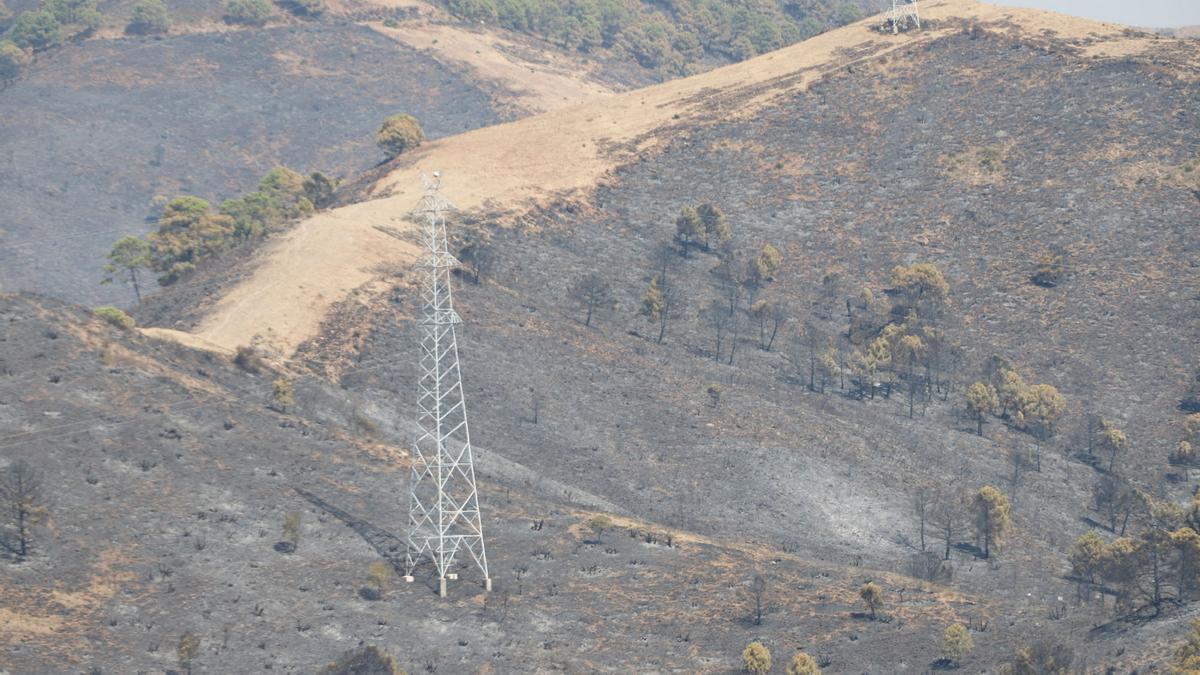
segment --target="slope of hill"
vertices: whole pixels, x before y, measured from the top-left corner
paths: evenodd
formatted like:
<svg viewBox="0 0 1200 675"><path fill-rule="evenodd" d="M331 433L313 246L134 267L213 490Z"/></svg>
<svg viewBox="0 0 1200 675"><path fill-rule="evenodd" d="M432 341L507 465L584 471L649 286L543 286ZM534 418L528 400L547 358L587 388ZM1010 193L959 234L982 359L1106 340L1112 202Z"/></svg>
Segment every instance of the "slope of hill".
<svg viewBox="0 0 1200 675"><path fill-rule="evenodd" d="M18 80L0 91L0 102L9 113L0 122L0 198L9 207L0 226L0 288L31 289L92 304L130 302L128 289L98 285L107 251L121 235L146 233L162 199L194 193L215 203L251 190L264 173L278 165L349 177L382 160L372 136L385 116L403 111L417 116L432 139L580 101L644 79L616 65L610 68L536 44L446 23L451 18L422 3L335 2L321 21L297 21L282 14L263 28L235 28L218 21L221 3L174 3L172 33L165 37L126 37L118 25L106 25L94 37L42 52ZM111 21L128 14L127 2L102 7Z"/></svg>
<svg viewBox="0 0 1200 675"><path fill-rule="evenodd" d="M414 356L408 322L416 296L405 268L416 249L373 228L386 222L400 228L418 193L418 172L441 169L472 237L491 236L492 270L460 296L469 327L464 357L483 443L542 473L639 515L718 538L738 537L844 564L854 561L906 573L917 534L910 503L919 485L998 486L1013 497L1015 531L1002 556L985 565L969 554L956 554L954 586L980 598L1029 597L1033 614L1063 620L1049 633L1092 664L1159 664L1193 611L1182 608L1141 629L1116 621L1105 603L1058 603L1078 592L1065 556L1073 540L1096 523L1091 491L1107 472L1079 460L1089 447L1086 418L1095 412L1115 421L1133 441L1115 468L1151 495L1184 503L1192 489L1187 473L1166 464L1182 421L1176 407L1190 376L1200 332L1196 278L1196 101L1200 51L1192 44L1052 14L954 1L923 5L926 29L893 36L860 23L733 67L438 141L404 159L366 192L364 201L319 215L270 245L204 305L209 288L180 289L174 302L145 309L228 349L253 342L285 359L334 375L351 391L405 410ZM922 403L911 419L902 396L859 401L849 393L817 395L803 387L806 353L788 355L800 326L838 337L863 286L886 299L892 267L926 261L942 269L951 288L943 328L963 352L949 392ZM700 253L668 264L689 305L659 346L636 311L681 207L707 201L726 210L744 252L769 241L783 252L783 265L759 296L786 305L789 322L773 351L756 349L757 327L743 329L735 363L714 362L708 303L722 298L719 259ZM1009 425L992 423L981 438L962 417L962 393L992 355L1005 356L1028 380L1051 383L1067 397L1057 436L1043 443ZM568 284L589 270L603 274L613 286L617 313L585 328L565 297ZM1049 249L1066 255L1068 275L1049 289L1031 282L1037 258ZM1036 451L1038 469L1011 462Z"/></svg>
<svg viewBox="0 0 1200 675"><path fill-rule="evenodd" d="M97 5L103 16L99 28L39 54L17 82L0 87L0 100L12 113L0 127L0 140L8 150L0 178L0 196L15 206L0 227L0 288L44 291L91 304L130 302L126 289L97 285L108 247L123 235L144 233L164 200L191 191L215 203L248 191L266 171L278 165L348 176L365 170L380 156L371 150L371 136L384 116L400 111L417 114L432 138L566 106L661 78L666 71L640 66L633 53L655 53L661 40L632 20L625 21L639 46L586 49L575 43L529 37L519 30L461 20L423 0L329 0L319 15L300 18L275 5L264 26L233 26L222 21L223 1L166 1L172 21L169 35L143 39L125 35L133 0L104 0ZM748 24L733 14L723 18L723 41L753 38L759 49L800 39L794 25L809 16L805 34L829 25L838 7L839 22L858 15L856 5L822 1L771 9L788 28L781 34L772 22ZM675 54L694 37L666 45L674 69L702 70L754 51ZM8 2L13 15L39 7L39 0ZM83 138L103 139L103 144L80 143ZM644 11L659 16L652 2ZM93 172L106 180L88 181Z"/></svg>
<svg viewBox="0 0 1200 675"><path fill-rule="evenodd" d="M286 357L303 341L314 336L328 308L377 276L372 270L386 261L401 262L395 242L374 228L375 224L402 221L420 189L419 173L440 169L446 174L459 209L509 214L556 199L585 196L618 166L645 158L647 153L689 128L729 118L747 120L763 105L803 89L820 78L858 63L879 62L900 49L909 54L971 26L1030 34L1031 44L1098 59L1172 58L1185 77L1195 77L1200 59L1190 45L1116 27L1033 10L1010 10L983 4L945 1L925 7L929 30L895 36L872 30L878 19L869 19L752 60L699 75L505 124L488 127L433 143L400 160L395 169L373 186L364 201L319 215L272 243L252 277L228 291L200 322L195 332L229 349L264 336L273 350ZM256 314L250 315L239 311L248 297L255 298ZM898 71L893 77L905 83L911 79ZM283 281L304 277L303 286Z"/></svg>
<svg viewBox="0 0 1200 675"><path fill-rule="evenodd" d="M65 490L40 558L6 570L9 658L17 669L56 669L63 635L115 670L168 667L182 633L202 635L208 667L220 672L278 664L305 670L362 641L382 645L410 666L512 669L730 671L749 640L762 638L782 663L797 646L826 657L830 673L940 669L940 631L955 620L969 624L978 650L963 665L991 671L1023 644L1066 645L1081 671L1164 669L1196 607L1167 601L1141 615L1113 605L1118 590L1072 577L1066 553L1080 533L1103 530L1092 489L1109 475L1124 476L1150 497L1185 505L1195 486L1188 468L1167 465L1200 333L1196 235L1200 50L1197 45L1047 13L950 0L921 6L926 28L893 36L863 22L736 66L438 140L360 180L362 201L315 215L238 263L167 292L138 311L157 336L216 346L206 354L101 327L66 309L24 298L5 298L10 356L2 369L7 457L41 458ZM418 198L420 171L444 170L446 193L464 212L455 229L488 247L491 265L455 297L466 322L462 356L499 577L511 594L485 597L460 583L452 602L438 603L420 586L389 590L393 608L355 596L369 562L391 554L386 524L398 520L398 488L415 374L413 234L404 216ZM893 266L933 262L950 288L938 326L962 356L912 409L902 393L857 396L846 381L809 391L805 330L851 354L847 320L890 315ZM680 207L712 201L727 213L743 258L770 242L783 253L780 268L753 293L786 309L778 342L764 350L747 298L735 313L744 327L715 346L711 302L728 303L719 256L671 243ZM1010 495L1013 527L1000 552L983 559L967 519L947 543L950 561L930 586L914 499L921 487L954 487L969 494L989 484ZM1055 433L1041 440L991 415L980 436L962 409L963 392L997 354L1030 381L1056 385L1068 405ZM298 379L298 405L286 414L265 410L273 374L250 378L218 355L254 343ZM661 342L637 311L651 277L666 273L688 300ZM611 283L614 302L588 327L565 295L569 283L591 271ZM1091 412L1116 421L1131 442L1111 467L1089 455ZM888 595L887 622L869 621L853 607L856 587L879 578ZM761 572L775 590L762 626L746 621L746 584ZM304 511L307 529L294 555L274 552L275 531L287 511ZM1054 285L1031 283L1039 256L1056 252L1066 267ZM609 512L619 526L593 539L582 532L593 511ZM130 561L99 555L111 540L131 547ZM95 512L107 529L93 542L81 533ZM87 651L96 639L123 645L116 657ZM45 411L87 424L56 432ZM1127 534L1136 535L1154 514L1131 513ZM201 392L204 408L175 409ZM119 495L101 489L128 473ZM140 528L114 522L131 509Z"/></svg>
<svg viewBox="0 0 1200 675"><path fill-rule="evenodd" d="M124 41L89 41L41 56L27 77L1 93L8 114L0 124L5 159L2 178L8 208L0 251L0 283L6 288L34 288L90 302L126 297L127 290L98 287L105 253L119 236L146 232L145 218L154 212L153 199L193 193L217 201L248 191L267 170L279 165L343 175L368 168L380 158L371 137L383 117L402 109L419 116L431 136L440 136L498 121L487 93L417 51L409 50L367 28L316 25L143 40L135 47ZM350 85L356 96L344 95Z"/></svg>
<svg viewBox="0 0 1200 675"><path fill-rule="evenodd" d="M436 597L423 576L417 584L387 583L379 600L369 593L368 567L382 560L401 568L402 483L408 455L394 448L407 429L390 411L309 378L297 379L297 403L284 414L270 408L270 373L248 374L225 360L113 328L82 311L28 296L2 295L0 301L5 351L0 370L1 470L20 458L32 462L48 487L46 524L35 530L31 557L23 563L0 565L0 670L19 673L169 671L191 665L196 672L313 671L351 648L372 643L395 655L410 672L439 667L443 672L614 671L729 672L749 639L765 640L781 659L799 647L821 656L832 669L873 670L885 662L921 668L937 655L937 633L951 619L981 624L1014 610L1000 603L867 568L830 565L734 538L724 541L616 514L607 528L596 533L587 523L596 510L623 510L483 447L478 457L495 591L486 597L466 570L447 601ZM887 610L891 623L872 623L861 616L854 590L868 578L904 595ZM983 659L998 659L1018 642L1034 639L1033 626L1006 629L979 649ZM748 585L756 572L769 579L763 624L753 625ZM298 545L289 553L280 528L289 514L300 514ZM194 656L185 661L177 648L187 634L199 640Z"/></svg>

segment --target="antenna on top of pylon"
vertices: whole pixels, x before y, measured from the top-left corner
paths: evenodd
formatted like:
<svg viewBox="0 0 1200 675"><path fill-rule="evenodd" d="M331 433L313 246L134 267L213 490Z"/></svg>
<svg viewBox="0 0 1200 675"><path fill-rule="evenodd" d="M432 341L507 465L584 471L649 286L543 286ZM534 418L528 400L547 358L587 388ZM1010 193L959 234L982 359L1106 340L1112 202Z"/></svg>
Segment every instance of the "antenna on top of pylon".
<svg viewBox="0 0 1200 675"><path fill-rule="evenodd" d="M456 209L454 205L444 198L440 193L442 181L442 175L440 171L434 171L431 177L424 173L420 175L425 192L412 211L412 216L420 216L440 218L444 218L444 212Z"/></svg>
<svg viewBox="0 0 1200 675"><path fill-rule="evenodd" d="M434 171L432 175L432 179L424 173L421 174L421 179L426 192L436 192L440 189L441 183L441 171Z"/></svg>

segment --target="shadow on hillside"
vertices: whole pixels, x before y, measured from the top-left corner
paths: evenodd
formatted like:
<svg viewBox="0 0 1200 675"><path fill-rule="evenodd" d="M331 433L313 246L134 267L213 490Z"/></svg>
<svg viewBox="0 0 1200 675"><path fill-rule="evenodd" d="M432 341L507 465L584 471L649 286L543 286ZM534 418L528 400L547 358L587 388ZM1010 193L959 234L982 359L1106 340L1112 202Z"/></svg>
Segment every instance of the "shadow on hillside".
<svg viewBox="0 0 1200 675"><path fill-rule="evenodd" d="M978 559L987 560L988 558L983 554L983 550L977 546L966 542L961 542L954 544L954 548L959 551L967 553Z"/></svg>
<svg viewBox="0 0 1200 675"><path fill-rule="evenodd" d="M869 612L852 611L849 616L855 620L872 623L877 622L886 624L893 622L893 617L887 614L879 613L873 616Z"/></svg>
<svg viewBox="0 0 1200 675"><path fill-rule="evenodd" d="M1090 639L1099 639L1127 633L1130 629L1145 625L1163 616L1163 608L1151 605L1140 607L1119 615L1110 621L1092 628L1088 633Z"/></svg>
<svg viewBox="0 0 1200 675"><path fill-rule="evenodd" d="M405 540L396 535L350 513L299 487L293 487L295 492L314 505L345 523L388 562L398 575L406 575L405 562Z"/></svg>

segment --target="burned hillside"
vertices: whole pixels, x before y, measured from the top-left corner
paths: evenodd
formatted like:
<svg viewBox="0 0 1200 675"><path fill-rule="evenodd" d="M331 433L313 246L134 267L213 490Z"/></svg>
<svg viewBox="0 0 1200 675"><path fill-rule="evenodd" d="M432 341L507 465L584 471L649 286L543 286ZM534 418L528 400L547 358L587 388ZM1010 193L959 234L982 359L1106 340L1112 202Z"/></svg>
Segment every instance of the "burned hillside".
<svg viewBox="0 0 1200 675"><path fill-rule="evenodd" d="M83 667L315 670L355 647L378 646L410 671L734 671L770 650L778 671L801 649L828 673L950 669L1029 672L1169 669L1200 608L1200 500L1196 499L1198 293L1199 55L1196 44L1046 13L948 0L922 5L924 27L894 35L866 21L730 67L432 141L359 178L338 203L289 225L245 256L223 255L130 314L88 312L25 296L5 296L6 353L0 371L6 476L23 460L63 490L46 499L30 555L8 554L2 583L20 590L0 615L19 628L0 654L18 669L61 669L56 642L69 637ZM460 355L495 592L486 595L466 570L441 602L427 576L397 581L419 365L422 239L410 213L435 169L444 195L462 209L452 219Z"/></svg>

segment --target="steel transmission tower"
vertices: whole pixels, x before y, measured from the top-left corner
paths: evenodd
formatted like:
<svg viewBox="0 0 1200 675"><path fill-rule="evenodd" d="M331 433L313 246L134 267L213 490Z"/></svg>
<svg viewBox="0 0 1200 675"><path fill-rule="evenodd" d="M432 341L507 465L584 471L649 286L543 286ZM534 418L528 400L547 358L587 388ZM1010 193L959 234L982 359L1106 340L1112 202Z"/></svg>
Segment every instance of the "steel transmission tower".
<svg viewBox="0 0 1200 675"><path fill-rule="evenodd" d="M892 0L892 6L888 15L894 35L898 33L900 29L900 25L910 19L914 22L916 27L920 29L920 20L917 5L917 0Z"/></svg>
<svg viewBox="0 0 1200 675"><path fill-rule="evenodd" d="M441 175L435 171L432 181L422 176L425 192L412 215L421 223L426 255L418 264L425 276L422 293L423 310L420 322L420 373L418 399L418 437L412 446L412 470L405 581L413 581L413 571L425 557L436 566L440 595L445 598L448 580L458 579L452 571L457 556L465 551L482 571L485 589L491 591L483 534L457 347L457 326L462 320L453 308L450 271L460 263L448 251L445 216L454 206L439 194Z"/></svg>

